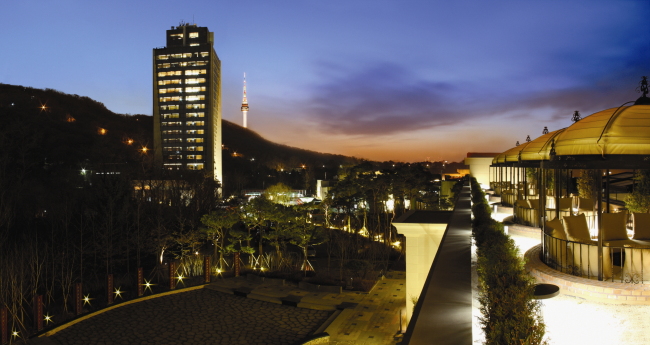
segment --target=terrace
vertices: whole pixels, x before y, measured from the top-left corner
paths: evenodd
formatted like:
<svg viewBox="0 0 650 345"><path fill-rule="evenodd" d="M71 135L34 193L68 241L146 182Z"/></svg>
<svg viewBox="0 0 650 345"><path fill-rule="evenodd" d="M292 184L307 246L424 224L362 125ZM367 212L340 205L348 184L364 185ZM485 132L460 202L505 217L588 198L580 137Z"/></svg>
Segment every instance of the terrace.
<svg viewBox="0 0 650 345"><path fill-rule="evenodd" d="M648 211L627 213L625 201L632 184L639 190L639 171L650 170L650 102L645 78L640 87L643 94L635 103L605 110L575 121L571 127L552 132L545 131L542 136L497 155L489 169L490 200L494 205L493 217L506 221L506 228L527 260L527 268L539 283L550 283L560 286L560 296L541 303L546 325L546 338L557 344L585 343L588 337L592 343L647 343L649 339L645 333L650 324L644 316L650 303L650 246ZM404 337L404 344L441 343L458 344L481 343L484 339L478 323L477 280L474 270L472 280L468 282L467 273L473 262L463 257L470 245L469 235L453 225L451 221L442 235L425 282ZM593 177L582 186L589 194L578 195L571 182L580 175ZM469 208L460 197L452 218ZM474 291L474 306L467 302L468 294L464 292L468 287ZM576 320L580 320L580 332L575 332ZM469 318L472 329L468 331L468 309L472 311ZM410 274L416 273L407 270L407 288ZM395 224L400 233L400 224Z"/></svg>

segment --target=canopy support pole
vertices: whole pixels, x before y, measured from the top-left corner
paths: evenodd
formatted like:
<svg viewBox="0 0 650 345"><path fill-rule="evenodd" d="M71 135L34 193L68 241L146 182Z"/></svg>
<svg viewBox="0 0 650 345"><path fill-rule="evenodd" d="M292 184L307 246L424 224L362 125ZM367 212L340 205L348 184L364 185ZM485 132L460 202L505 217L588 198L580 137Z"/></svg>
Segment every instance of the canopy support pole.
<svg viewBox="0 0 650 345"><path fill-rule="evenodd" d="M555 191L554 190L555 198L555 217L556 219L560 219L560 196L559 196L561 188L560 183L560 169L554 169L554 173L555 179L554 187Z"/></svg>
<svg viewBox="0 0 650 345"><path fill-rule="evenodd" d="M598 280L603 282L603 240L602 217L602 170L597 168L596 173L595 181L596 187L597 201L594 207L597 215L596 219L598 232Z"/></svg>

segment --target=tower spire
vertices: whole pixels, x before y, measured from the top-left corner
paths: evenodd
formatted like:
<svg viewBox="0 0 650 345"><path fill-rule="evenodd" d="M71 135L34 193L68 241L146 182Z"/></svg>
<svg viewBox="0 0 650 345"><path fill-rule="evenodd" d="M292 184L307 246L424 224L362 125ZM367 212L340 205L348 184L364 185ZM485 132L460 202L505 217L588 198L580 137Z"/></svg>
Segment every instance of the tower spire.
<svg viewBox="0 0 650 345"><path fill-rule="evenodd" d="M243 92L243 97L241 109L243 116L243 127L247 129L247 113L249 109L248 104L247 98L246 83L246 75L244 72Z"/></svg>

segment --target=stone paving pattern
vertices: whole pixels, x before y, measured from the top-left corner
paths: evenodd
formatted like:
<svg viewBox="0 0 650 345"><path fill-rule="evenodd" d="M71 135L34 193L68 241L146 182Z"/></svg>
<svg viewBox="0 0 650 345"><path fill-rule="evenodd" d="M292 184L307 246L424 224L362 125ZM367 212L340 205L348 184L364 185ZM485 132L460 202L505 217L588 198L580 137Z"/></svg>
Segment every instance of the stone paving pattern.
<svg viewBox="0 0 650 345"><path fill-rule="evenodd" d="M79 322L50 336L32 340L39 344L247 344L294 344L317 332L326 332L330 335L329 343L337 345L366 344L396 344L401 317L405 321L405 271L394 271L386 274L369 293L346 291L339 293L303 290L292 284L283 284L276 280L263 281L243 277L220 279L199 289L151 299L120 307Z"/></svg>
<svg viewBox="0 0 650 345"><path fill-rule="evenodd" d="M58 344L235 344L292 344L307 337L326 321L331 312L299 308L272 304L257 300L220 293L209 289L200 289L153 299L121 307L96 316L54 334L48 339Z"/></svg>

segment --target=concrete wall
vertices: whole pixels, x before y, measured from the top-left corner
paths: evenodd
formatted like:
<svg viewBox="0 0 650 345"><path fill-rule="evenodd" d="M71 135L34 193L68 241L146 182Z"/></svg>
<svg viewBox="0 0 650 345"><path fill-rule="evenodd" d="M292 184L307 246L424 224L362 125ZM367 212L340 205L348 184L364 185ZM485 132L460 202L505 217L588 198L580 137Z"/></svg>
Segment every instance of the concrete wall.
<svg viewBox="0 0 650 345"><path fill-rule="evenodd" d="M494 157L467 157L463 163L470 166L470 175L475 178L476 178L478 183L484 188L489 188L489 180L490 166Z"/></svg>
<svg viewBox="0 0 650 345"><path fill-rule="evenodd" d="M433 261L440 245L443 236L447 227L447 223L398 223L393 223L399 233L405 235L406 239L406 287L407 325L413 312L414 303L419 298L425 283Z"/></svg>

